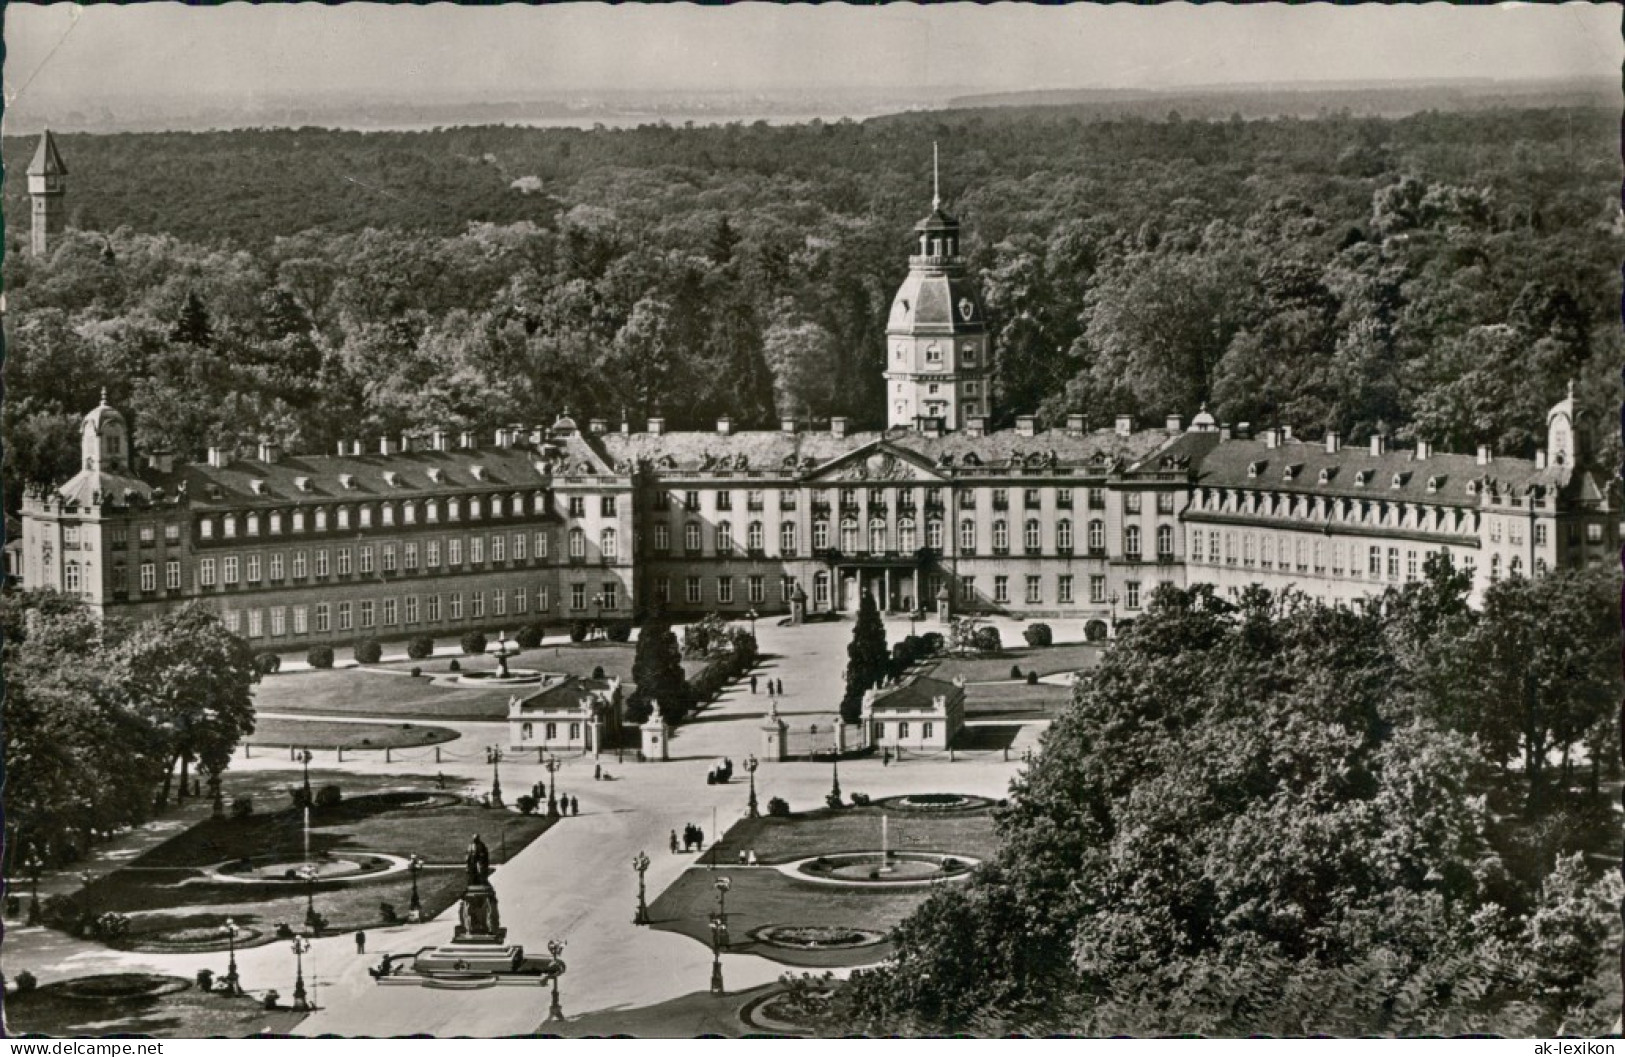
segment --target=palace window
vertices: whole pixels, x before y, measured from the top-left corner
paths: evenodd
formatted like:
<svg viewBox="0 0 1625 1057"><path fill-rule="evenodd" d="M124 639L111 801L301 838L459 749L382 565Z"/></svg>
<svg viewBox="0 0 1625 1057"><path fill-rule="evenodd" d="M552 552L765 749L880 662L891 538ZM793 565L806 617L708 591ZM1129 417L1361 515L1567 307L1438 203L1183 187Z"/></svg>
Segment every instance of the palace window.
<svg viewBox="0 0 1625 1057"><path fill-rule="evenodd" d="M780 549L782 557L795 557L797 553L796 525L792 522L785 522L780 529Z"/></svg>
<svg viewBox="0 0 1625 1057"><path fill-rule="evenodd" d="M1058 550L1063 554L1070 553L1073 547L1073 529L1071 519L1060 519L1056 525L1056 542Z"/></svg>
<svg viewBox="0 0 1625 1057"><path fill-rule="evenodd" d="M725 490L720 490L715 493L715 510L720 511L732 511L732 492Z"/></svg>
<svg viewBox="0 0 1625 1057"><path fill-rule="evenodd" d="M858 526L856 522L851 520L846 520L841 523L840 532L840 550L847 554L855 553L858 548Z"/></svg>
<svg viewBox="0 0 1625 1057"><path fill-rule="evenodd" d="M719 521L716 526L715 547L716 553L721 555L732 554L734 547L733 532L731 522L727 521ZM718 493L719 497L727 493Z"/></svg>
<svg viewBox="0 0 1625 1057"><path fill-rule="evenodd" d="M1007 553L1009 545L1009 535L1007 523L1003 520L998 520L993 523L992 530L992 546L995 554Z"/></svg>
<svg viewBox="0 0 1625 1057"><path fill-rule="evenodd" d="M873 553L882 553L888 550L888 535L886 523L879 519L870 521L869 528L869 550Z"/></svg>
<svg viewBox="0 0 1625 1057"><path fill-rule="evenodd" d="M463 560L462 539L454 537L446 540L447 560L447 565L461 565Z"/></svg>
<svg viewBox="0 0 1625 1057"><path fill-rule="evenodd" d="M669 553L670 547L670 533L669 526L663 523L657 523L654 527L653 544L655 554L663 556Z"/></svg>
<svg viewBox="0 0 1625 1057"><path fill-rule="evenodd" d="M612 561L617 558L618 552L617 534L613 528L604 528L600 536L600 551L603 559Z"/></svg>
<svg viewBox="0 0 1625 1057"><path fill-rule="evenodd" d="M1041 582L1041 577L1036 575L1027 575L1026 580L1026 592L1025 599L1027 603L1034 604L1042 601Z"/></svg>
<svg viewBox="0 0 1625 1057"><path fill-rule="evenodd" d="M394 598L384 598L381 604L382 624L386 626L395 626L398 622L398 601Z"/></svg>
<svg viewBox="0 0 1625 1057"><path fill-rule="evenodd" d="M702 600L701 578L697 576L690 576L685 578L685 601L690 604L699 604Z"/></svg>
<svg viewBox="0 0 1625 1057"><path fill-rule="evenodd" d="M698 522L692 521L685 524L684 537L685 552L691 555L700 553L701 547L701 529Z"/></svg>
<svg viewBox="0 0 1625 1057"><path fill-rule="evenodd" d="M346 601L337 604L337 616L338 630L343 631L351 630L354 624L352 603Z"/></svg>
<svg viewBox="0 0 1625 1057"><path fill-rule="evenodd" d="M572 528L569 533L568 542L568 556L573 561L585 560L586 552L586 540L585 533L579 528Z"/></svg>
<svg viewBox="0 0 1625 1057"><path fill-rule="evenodd" d="M1069 604L1073 603L1073 589L1074 577L1068 573L1058 576L1058 603Z"/></svg>
<svg viewBox="0 0 1625 1057"><path fill-rule="evenodd" d="M517 562L526 560L527 536L524 532L516 532L511 535L512 551L512 560Z"/></svg>
<svg viewBox="0 0 1625 1057"><path fill-rule="evenodd" d="M1138 525L1129 525L1124 528L1124 550L1126 555L1131 558L1138 558L1141 553L1141 531Z"/></svg>
<svg viewBox="0 0 1625 1057"><path fill-rule="evenodd" d="M498 533L493 533L490 538L490 555L492 562L505 562L506 546L506 535Z"/></svg>
<svg viewBox="0 0 1625 1057"><path fill-rule="evenodd" d="M363 574L371 574L374 570L374 550L372 545L362 545L359 549L359 572Z"/></svg>
<svg viewBox="0 0 1625 1057"><path fill-rule="evenodd" d="M733 604L733 578L729 576L720 576L717 580L717 600L719 604Z"/></svg>
<svg viewBox="0 0 1625 1057"><path fill-rule="evenodd" d="M1125 607L1130 610L1136 610L1140 608L1140 583L1136 581L1127 581L1124 585L1124 597Z"/></svg>
<svg viewBox="0 0 1625 1057"><path fill-rule="evenodd" d="M815 550L826 550L830 544L830 522L821 520L813 522L813 546Z"/></svg>
<svg viewBox="0 0 1625 1057"><path fill-rule="evenodd" d="M752 575L747 578L747 600L752 604L762 604L765 600L764 576L758 575Z"/></svg>
<svg viewBox="0 0 1625 1057"><path fill-rule="evenodd" d="M994 592L993 601L996 603L1008 603L1008 576L999 575L994 577Z"/></svg>
<svg viewBox="0 0 1625 1057"><path fill-rule="evenodd" d="M1028 519L1024 526L1024 547L1028 554L1037 554L1041 548L1041 529L1039 521L1035 519Z"/></svg>
<svg viewBox="0 0 1625 1057"><path fill-rule="evenodd" d="M916 526L913 520L905 518L899 521L898 530L898 546L900 551L904 553L910 553L917 550Z"/></svg>
<svg viewBox="0 0 1625 1057"><path fill-rule="evenodd" d="M1098 553L1103 553L1105 549L1105 526L1104 521L1097 519L1089 521L1087 529L1088 537L1088 546L1091 552Z"/></svg>
<svg viewBox="0 0 1625 1057"><path fill-rule="evenodd" d="M1156 532L1158 558L1172 558L1174 551L1174 539L1172 525L1159 525Z"/></svg>

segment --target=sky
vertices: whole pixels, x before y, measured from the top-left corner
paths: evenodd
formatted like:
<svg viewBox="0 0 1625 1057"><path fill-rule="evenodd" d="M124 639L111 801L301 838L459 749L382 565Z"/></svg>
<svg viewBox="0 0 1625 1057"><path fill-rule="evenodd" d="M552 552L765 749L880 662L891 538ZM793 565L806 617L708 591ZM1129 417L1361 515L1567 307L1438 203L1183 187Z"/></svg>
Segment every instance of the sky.
<svg viewBox="0 0 1625 1057"><path fill-rule="evenodd" d="M1013 4L893 4L882 7L757 3L729 5L564 3L537 7L351 4L197 7L171 3L95 6L11 3L5 9L4 100L30 117L77 105L134 106L175 99L315 98L328 105L346 98L455 102L477 99L513 100L561 93L747 91L762 94L899 88L961 92L1064 88L1162 88L1243 83L1487 78L1530 80L1594 73L1618 77L1622 57L1619 8L1610 4L1513 4L1468 8L1441 4L1360 7L1191 4L1042 7Z"/></svg>

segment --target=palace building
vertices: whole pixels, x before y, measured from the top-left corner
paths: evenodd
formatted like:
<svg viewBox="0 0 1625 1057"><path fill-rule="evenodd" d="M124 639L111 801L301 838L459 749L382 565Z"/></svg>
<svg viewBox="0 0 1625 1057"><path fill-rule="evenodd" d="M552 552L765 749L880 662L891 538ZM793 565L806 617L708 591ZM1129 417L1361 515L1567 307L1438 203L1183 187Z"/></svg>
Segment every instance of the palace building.
<svg viewBox="0 0 1625 1057"><path fill-rule="evenodd" d="M1436 452L1427 443L1396 451L1381 437L1345 447L1334 433L1310 443L1285 426L1258 431L1220 425L1207 412L1146 428L1125 415L1094 423L1081 414L1042 427L1031 415L993 431L988 340L980 300L959 256L959 224L936 203L923 222L888 324L888 429L854 432L841 417L816 430L788 420L777 430L668 431L657 417L640 429L562 416L548 426L498 428L490 444L467 433L341 442L333 455L291 456L266 443L250 454L214 448L201 463L131 450L126 419L104 401L84 417L78 475L23 498L20 581L77 595L101 614L138 619L201 598L258 648L638 616L658 607L675 615L853 611L865 591L890 611L1006 613L1081 621L1090 637L1102 637L1143 608L1158 585L1209 582L1233 594L1253 583L1345 603L1418 578L1427 554L1443 551L1473 573L1474 597L1498 578L1601 563L1620 543L1620 496L1611 475L1597 467L1572 395L1550 410L1547 447L1533 460Z"/></svg>

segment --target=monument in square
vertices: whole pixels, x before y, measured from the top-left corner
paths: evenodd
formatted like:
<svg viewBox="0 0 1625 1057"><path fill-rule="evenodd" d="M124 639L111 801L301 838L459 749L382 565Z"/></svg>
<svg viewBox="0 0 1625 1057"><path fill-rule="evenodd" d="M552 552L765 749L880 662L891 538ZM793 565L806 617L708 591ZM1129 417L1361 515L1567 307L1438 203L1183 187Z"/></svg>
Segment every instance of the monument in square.
<svg viewBox="0 0 1625 1057"><path fill-rule="evenodd" d="M527 960L522 946L506 943L507 930L502 926L497 894L490 880L493 872L488 848L478 834L471 839L465 860L466 882L460 901L458 922L449 943L423 948L413 958L410 972L392 971L387 964L374 974L380 983L407 983L443 987L480 987L501 984L544 985L564 970L557 958Z"/></svg>

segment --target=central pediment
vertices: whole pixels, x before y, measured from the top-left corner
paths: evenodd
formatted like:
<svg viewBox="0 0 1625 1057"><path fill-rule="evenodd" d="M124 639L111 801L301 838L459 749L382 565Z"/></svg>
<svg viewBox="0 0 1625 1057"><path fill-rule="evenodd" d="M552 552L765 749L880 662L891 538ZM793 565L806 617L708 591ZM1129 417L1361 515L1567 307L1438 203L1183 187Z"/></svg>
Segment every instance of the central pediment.
<svg viewBox="0 0 1625 1057"><path fill-rule="evenodd" d="M842 456L816 469L807 479L811 483L885 482L890 483L914 481L939 485L945 479L915 453L891 445L882 440Z"/></svg>

